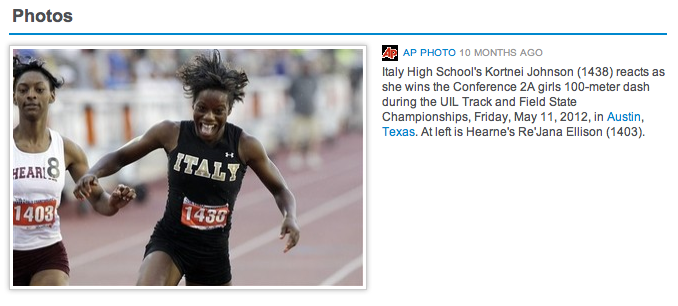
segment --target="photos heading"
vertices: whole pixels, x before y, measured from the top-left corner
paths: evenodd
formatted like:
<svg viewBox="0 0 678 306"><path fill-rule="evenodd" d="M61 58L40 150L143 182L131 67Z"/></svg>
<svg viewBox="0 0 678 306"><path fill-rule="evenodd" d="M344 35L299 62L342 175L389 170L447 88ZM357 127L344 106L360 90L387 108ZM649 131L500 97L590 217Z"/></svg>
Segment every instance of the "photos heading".
<svg viewBox="0 0 678 306"><path fill-rule="evenodd" d="M63 22L73 22L73 14L70 12L53 12L50 10L43 12L33 12L26 9L13 9L13 22L20 22L22 21L28 23L40 23L47 22L51 23L56 22L56 23Z"/></svg>

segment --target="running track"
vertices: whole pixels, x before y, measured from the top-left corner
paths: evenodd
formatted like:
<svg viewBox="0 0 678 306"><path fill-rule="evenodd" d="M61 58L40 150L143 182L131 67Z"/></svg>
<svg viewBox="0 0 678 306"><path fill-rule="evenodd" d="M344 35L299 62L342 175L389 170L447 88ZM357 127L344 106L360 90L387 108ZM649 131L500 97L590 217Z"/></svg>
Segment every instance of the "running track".
<svg viewBox="0 0 678 306"><path fill-rule="evenodd" d="M320 168L294 171L288 168L286 162L287 155L283 151L272 158L280 169L297 200L297 215L301 230L301 237L298 245L285 255L282 251L285 243L278 239L281 216L271 196L252 171L248 171L236 204L230 241L233 282L234 286L336 286L361 287L365 285L364 262L364 220L363 139L360 132L341 136L323 147L323 164ZM131 286L135 284L145 245L156 222L162 216L166 198L166 179L148 184L148 196L143 203L133 202L113 217L105 217L91 212L82 216L77 213L77 203L67 202L59 209L62 220L62 232L71 263L71 286Z"/></svg>

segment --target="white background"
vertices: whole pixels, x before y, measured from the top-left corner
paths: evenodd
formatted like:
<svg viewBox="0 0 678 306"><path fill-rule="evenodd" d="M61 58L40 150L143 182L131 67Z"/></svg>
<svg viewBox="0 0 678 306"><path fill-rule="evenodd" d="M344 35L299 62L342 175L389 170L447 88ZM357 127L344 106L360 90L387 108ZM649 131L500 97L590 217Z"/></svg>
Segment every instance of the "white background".
<svg viewBox="0 0 678 306"><path fill-rule="evenodd" d="M78 305L94 301L179 304L226 303L316 305L432 303L450 305L675 305L678 301L678 229L676 201L677 144L675 78L676 22L668 1L616 2L571 1L553 5L540 1L479 1L462 3L431 1L395 1L385 2L347 1L327 3L308 1L195 2L197 6L131 1L118 1L94 5L76 1L32 1L28 3L3 3L6 55L10 60L10 45L190 46L195 45L332 45L366 45L366 181L367 243L366 290L290 290L168 291L128 290L4 291L15 305L38 301L67 305ZM652 80L650 93L596 93L571 95L581 102L576 110L643 114L644 139L554 138L400 138L383 136L381 84L392 79L380 76L383 65L447 67L522 66L566 67L593 66L664 68L667 76ZM668 36L463 36L417 35L177 36L11 36L6 34L24 32L283 33L597 33L662 32ZM381 44L397 44L401 48L541 48L545 55L538 58L401 58L398 63L381 62ZM10 13L14 8L73 12L71 24L39 24L11 23ZM399 123L397 127L416 128L425 126ZM4 181L2 190L8 200L8 181ZM10 97L8 85L4 86L5 97ZM11 135L7 123L4 137ZM11 83L5 73L3 84ZM2 212L8 221L9 209ZM2 66L9 71L9 60Z"/></svg>

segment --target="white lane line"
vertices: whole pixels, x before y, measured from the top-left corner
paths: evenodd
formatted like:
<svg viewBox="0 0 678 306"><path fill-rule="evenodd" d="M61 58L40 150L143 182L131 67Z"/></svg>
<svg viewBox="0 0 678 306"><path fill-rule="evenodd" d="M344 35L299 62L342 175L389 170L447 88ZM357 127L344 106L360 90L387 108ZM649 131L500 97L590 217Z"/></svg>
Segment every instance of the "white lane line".
<svg viewBox="0 0 678 306"><path fill-rule="evenodd" d="M321 283L320 286L332 286L336 284L347 276L354 271L358 269L363 266L362 254L351 261Z"/></svg>
<svg viewBox="0 0 678 306"><path fill-rule="evenodd" d="M107 245L76 256L70 259L69 261L72 268L78 267L122 251L123 250L143 244L147 243L150 237L151 233L150 231L145 231L135 235L115 242Z"/></svg>
<svg viewBox="0 0 678 306"><path fill-rule="evenodd" d="M138 234L112 243L103 247L94 249L88 252L73 257L69 259L71 267L78 267L122 251L135 246L146 244L152 232L149 230ZM356 165L348 161L355 160L355 154L351 154L339 159L333 160L325 165L326 168L333 168L337 165L343 165L338 172L325 171L310 173L300 173L292 175L288 182L288 186L295 189L303 187L335 176L339 173L347 172L358 166L362 167L362 164ZM241 197L237 203L238 207L242 209L257 203L264 202L272 198L269 192L263 188L259 188L249 192ZM245 244L243 251L248 252L271 241L273 239L266 239L263 243L260 241ZM273 233L272 237L278 237L279 233L279 228L261 235L253 240L260 239L264 236ZM312 215L313 210L305 214L310 217L317 218ZM302 218L298 217L301 227ZM314 219L306 222L308 223L315 220ZM247 249L253 246L256 246L252 249ZM347 167L344 165L352 165ZM234 258L232 253L231 258Z"/></svg>
<svg viewBox="0 0 678 306"><path fill-rule="evenodd" d="M339 166L339 170L329 171L323 170L310 173L306 173L304 172L295 174L286 179L286 183L293 192L297 190L312 184L316 184L327 179L330 179L340 174L351 171L355 168L364 166L361 164L355 164L349 161L355 160L355 156L347 156L341 159L333 160L331 164L327 164L327 168L334 168L336 164ZM265 203L273 199L271 194L263 186L263 184L259 184L259 187L246 193L241 197L239 197L236 203L236 209L250 206L257 203Z"/></svg>
<svg viewBox="0 0 678 306"><path fill-rule="evenodd" d="M136 235L115 242L103 247L94 249L88 252L75 256L69 260L72 268L78 267L122 251L129 248L147 243L151 233L150 231L145 231ZM298 216L299 226L303 226L329 214L363 197L361 185L333 199L328 201L300 216ZM235 247L231 252L230 258L233 259L256 249L272 241L276 240L279 235L280 227L276 227L252 239L241 245Z"/></svg>
<svg viewBox="0 0 678 306"><path fill-rule="evenodd" d="M323 203L298 217L298 223L300 227L315 221L363 198L363 190L362 185L352 189L333 199ZM234 259L258 248L268 243L278 239L280 231L280 227L275 227L244 243L233 248L230 252L230 258Z"/></svg>

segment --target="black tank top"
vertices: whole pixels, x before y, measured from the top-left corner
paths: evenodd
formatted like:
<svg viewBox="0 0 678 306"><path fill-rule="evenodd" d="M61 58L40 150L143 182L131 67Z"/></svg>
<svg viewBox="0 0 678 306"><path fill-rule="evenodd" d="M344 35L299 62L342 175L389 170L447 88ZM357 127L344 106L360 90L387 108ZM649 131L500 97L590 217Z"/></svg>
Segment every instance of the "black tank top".
<svg viewBox="0 0 678 306"><path fill-rule="evenodd" d="M191 121L181 121L180 130L177 147L168 154L168 197L163 217L156 226L156 230L170 230L166 232L186 243L192 244L201 241L210 245L222 240L226 246L231 224L231 219L235 204L246 170L246 166L241 160L238 154L238 146L242 129L230 123L226 124L223 139L215 146L211 147L199 138L195 131L195 123Z"/></svg>

